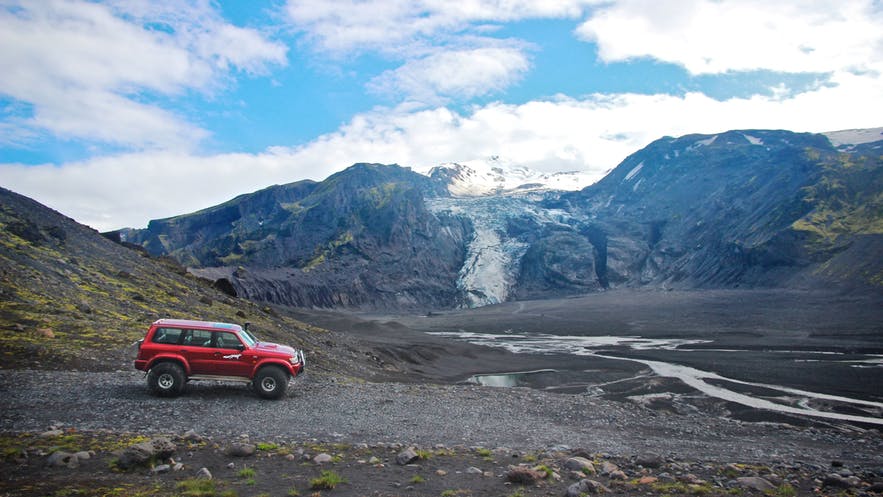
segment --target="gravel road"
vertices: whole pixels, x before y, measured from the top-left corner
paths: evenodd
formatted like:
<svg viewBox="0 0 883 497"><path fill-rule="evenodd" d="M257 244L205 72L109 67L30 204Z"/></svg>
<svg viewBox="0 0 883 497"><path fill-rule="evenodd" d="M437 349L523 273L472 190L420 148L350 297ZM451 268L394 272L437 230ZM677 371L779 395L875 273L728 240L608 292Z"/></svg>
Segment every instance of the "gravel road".
<svg viewBox="0 0 883 497"><path fill-rule="evenodd" d="M433 444L497 447L534 450L563 445L619 456L653 453L686 459L724 462L791 461L827 466L833 459L868 467L883 467L883 439L878 432L820 426L800 428L768 423L746 423L703 415L671 414L584 395L564 395L519 388L498 388L464 385L433 385L344 381L306 374L293 382L282 401L262 401L244 385L207 382L192 382L183 396L169 400L149 396L142 373L125 371L115 373L0 370L0 431L41 431L56 423L82 430L101 430L177 434L193 429L199 434L222 438L246 434L256 440L317 440L322 442Z"/></svg>

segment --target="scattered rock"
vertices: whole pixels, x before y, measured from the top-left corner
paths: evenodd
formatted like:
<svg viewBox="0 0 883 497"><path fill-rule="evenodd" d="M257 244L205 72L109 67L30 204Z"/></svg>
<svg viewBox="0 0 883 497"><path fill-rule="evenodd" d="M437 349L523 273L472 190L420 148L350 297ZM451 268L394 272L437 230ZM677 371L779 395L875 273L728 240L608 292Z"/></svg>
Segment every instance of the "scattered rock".
<svg viewBox="0 0 883 497"><path fill-rule="evenodd" d="M95 455L94 451L80 451L73 454L77 457L78 461L83 461L88 460Z"/></svg>
<svg viewBox="0 0 883 497"><path fill-rule="evenodd" d="M598 494L611 491L608 488L598 481L588 479L584 479L569 486L566 492L566 497L581 497L586 494Z"/></svg>
<svg viewBox="0 0 883 497"><path fill-rule="evenodd" d="M505 481L525 485L532 485L546 478L546 473L542 471L537 470L524 466L510 466L504 475Z"/></svg>
<svg viewBox="0 0 883 497"><path fill-rule="evenodd" d="M160 474L168 472L172 469L171 465L167 464L163 464L156 466L150 471L155 474Z"/></svg>
<svg viewBox="0 0 883 497"><path fill-rule="evenodd" d="M859 486L861 484L861 480L857 477L853 476L845 477L835 473L831 473L824 477L822 484L825 487L841 488L846 489Z"/></svg>
<svg viewBox="0 0 883 497"><path fill-rule="evenodd" d="M192 428L179 437L183 441L189 442L200 443L204 441L204 437L200 436Z"/></svg>
<svg viewBox="0 0 883 497"><path fill-rule="evenodd" d="M583 457L572 457L564 461L564 466L566 469L583 472L584 474L595 475L596 471L593 462Z"/></svg>
<svg viewBox="0 0 883 497"><path fill-rule="evenodd" d="M602 463L600 474L604 475L608 475L613 472L619 470L618 466L608 461L606 461Z"/></svg>
<svg viewBox="0 0 883 497"><path fill-rule="evenodd" d="M49 339L55 338L55 335L52 329L48 328L36 328L35 332L38 337L47 338L51 338Z"/></svg>
<svg viewBox="0 0 883 497"><path fill-rule="evenodd" d="M59 429L51 429L40 434L40 437L47 438L53 437L60 436L64 434L63 430Z"/></svg>
<svg viewBox="0 0 883 497"><path fill-rule="evenodd" d="M436 475L439 476L445 476L447 475L447 471L441 469L437 469L439 470L436 470Z"/></svg>
<svg viewBox="0 0 883 497"><path fill-rule="evenodd" d="M254 444L246 443L234 443L229 446L226 452L228 456L237 457L248 457L254 455L256 451L256 447Z"/></svg>
<svg viewBox="0 0 883 497"><path fill-rule="evenodd" d="M333 458L332 456L326 453L320 453L313 458L313 462L317 464L324 464L332 462Z"/></svg>
<svg viewBox="0 0 883 497"><path fill-rule="evenodd" d="M137 466L146 464L153 459L162 459L167 458L175 452L176 447L172 441L164 437L160 437L147 441L138 443L123 450L117 461L117 466L123 469L128 469Z"/></svg>
<svg viewBox="0 0 883 497"><path fill-rule="evenodd" d="M79 464L77 456L71 453L60 451L50 454L47 460L47 465L51 467L58 467L77 468Z"/></svg>
<svg viewBox="0 0 883 497"><path fill-rule="evenodd" d="M201 479L212 480L213 478L212 474L207 468L203 467L196 473L196 478Z"/></svg>
<svg viewBox="0 0 883 497"><path fill-rule="evenodd" d="M413 448L408 448L396 455L396 463L399 465L406 465L411 463L419 459L419 456Z"/></svg>
<svg viewBox="0 0 883 497"><path fill-rule="evenodd" d="M378 457L374 456L373 455L370 459L369 457L368 463L374 465L381 463L381 461Z"/></svg>
<svg viewBox="0 0 883 497"><path fill-rule="evenodd" d="M740 477L736 479L737 484L742 487L757 490L761 492L766 492L775 489L775 486L767 479L760 477Z"/></svg>
<svg viewBox="0 0 883 497"><path fill-rule="evenodd" d="M647 485L658 482L658 477L648 476L642 476L638 481L639 484L643 485Z"/></svg>
<svg viewBox="0 0 883 497"><path fill-rule="evenodd" d="M469 474L483 474L483 471L480 469L476 467L470 467L466 469L466 473Z"/></svg>
<svg viewBox="0 0 883 497"><path fill-rule="evenodd" d="M612 480L624 481L628 479L628 477L624 471L620 470L616 470L609 473L608 477Z"/></svg>
<svg viewBox="0 0 883 497"><path fill-rule="evenodd" d="M663 465L665 461L660 455L654 454L646 454L637 457L635 462L636 464L646 468L657 468Z"/></svg>

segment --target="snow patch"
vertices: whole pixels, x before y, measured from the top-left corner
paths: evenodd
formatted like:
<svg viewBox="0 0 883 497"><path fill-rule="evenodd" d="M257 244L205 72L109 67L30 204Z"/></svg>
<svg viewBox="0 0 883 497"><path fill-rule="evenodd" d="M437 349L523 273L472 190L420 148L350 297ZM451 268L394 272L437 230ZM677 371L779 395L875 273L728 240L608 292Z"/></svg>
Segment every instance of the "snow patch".
<svg viewBox="0 0 883 497"><path fill-rule="evenodd" d="M711 137L703 140L700 140L694 143L694 147L707 146L713 144L718 137L718 135L715 135Z"/></svg>
<svg viewBox="0 0 883 497"><path fill-rule="evenodd" d="M759 138L746 134L743 133L743 137L744 137L753 145L763 145L763 140Z"/></svg>
<svg viewBox="0 0 883 497"><path fill-rule="evenodd" d="M845 145L855 145L874 142L879 140L883 140L883 126L877 128L844 130L821 133L829 139L833 146L837 147Z"/></svg>
<svg viewBox="0 0 883 497"><path fill-rule="evenodd" d="M495 156L485 160L475 160L456 163L448 163L432 168L426 175L446 182L450 194L459 197L473 197L506 194L514 194L535 191L547 191L551 190L574 191L582 189L594 183L600 178L595 174L577 171L546 173L533 170L525 166L516 164L511 161Z"/></svg>
<svg viewBox="0 0 883 497"><path fill-rule="evenodd" d="M640 172L644 165L644 162L642 161L625 176L624 181L629 181L633 178Z"/></svg>

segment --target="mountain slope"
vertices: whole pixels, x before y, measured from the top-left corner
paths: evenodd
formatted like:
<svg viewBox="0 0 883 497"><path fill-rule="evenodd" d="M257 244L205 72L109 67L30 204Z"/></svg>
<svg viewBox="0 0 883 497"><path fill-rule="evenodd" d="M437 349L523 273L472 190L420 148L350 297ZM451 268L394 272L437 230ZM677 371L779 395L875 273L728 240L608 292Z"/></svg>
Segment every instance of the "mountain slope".
<svg viewBox="0 0 883 497"><path fill-rule="evenodd" d="M860 238L883 235L880 197L883 186L879 143L859 146L847 153L836 150L823 135L754 130L661 139L629 157L599 183L569 198L579 210L587 213L608 238L608 274L612 284L645 284L689 286L780 286L800 283L799 279L824 277L850 284L873 284L883 267L871 268L868 279L841 278L837 272L820 273L820 265L851 246Z"/></svg>
<svg viewBox="0 0 883 497"><path fill-rule="evenodd" d="M0 348L4 352L2 368L129 370L132 366L134 341L143 337L150 323L159 318L193 318L241 323L249 320L260 337L307 349L313 363L326 370L333 369L356 374L364 371L367 363L359 360L341 367L348 348L340 343L334 354L327 352L328 333L291 318L279 315L271 308L228 296L212 288L209 283L190 275L172 259L152 259L142 251L125 247L28 198L0 187Z"/></svg>

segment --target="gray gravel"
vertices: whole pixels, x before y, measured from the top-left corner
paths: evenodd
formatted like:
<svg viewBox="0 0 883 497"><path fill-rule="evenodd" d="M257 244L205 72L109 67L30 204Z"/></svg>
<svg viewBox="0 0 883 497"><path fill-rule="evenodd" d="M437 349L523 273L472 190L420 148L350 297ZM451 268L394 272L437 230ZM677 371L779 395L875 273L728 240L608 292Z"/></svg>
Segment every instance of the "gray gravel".
<svg viewBox="0 0 883 497"><path fill-rule="evenodd" d="M349 443L397 443L430 446L437 444L537 450L563 445L619 456L653 453L690 460L729 462L760 462L789 461L826 466L833 460L883 468L883 439L877 431L864 431L854 428L798 428L778 424L741 422L701 415L670 414L584 395L564 395L519 388L508 389L465 385L437 385L353 382L306 375L293 382L286 397L280 401L260 400L246 385L209 382L192 382L183 396L171 400L149 396L142 373L125 371L115 373L0 370L0 431L39 432L56 423L81 430L105 430L173 434L180 434L192 429L202 435L223 438L246 434L256 440L312 440Z"/></svg>

